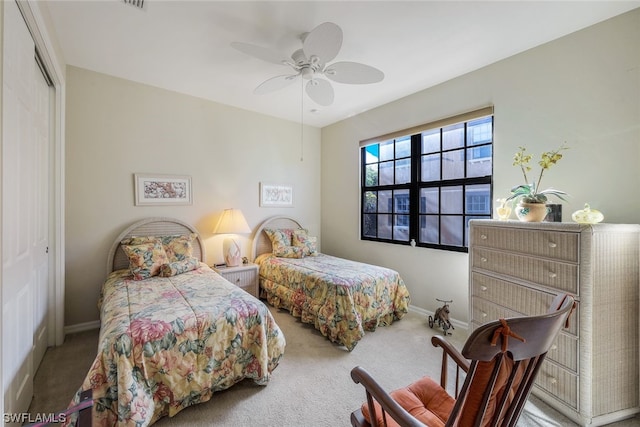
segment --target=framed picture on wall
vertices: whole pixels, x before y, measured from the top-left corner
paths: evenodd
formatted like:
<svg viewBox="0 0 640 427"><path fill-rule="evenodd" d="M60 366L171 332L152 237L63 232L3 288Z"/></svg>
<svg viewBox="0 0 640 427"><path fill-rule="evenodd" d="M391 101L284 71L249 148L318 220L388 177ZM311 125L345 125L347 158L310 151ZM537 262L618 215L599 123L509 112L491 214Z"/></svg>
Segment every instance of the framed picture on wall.
<svg viewBox="0 0 640 427"><path fill-rule="evenodd" d="M192 192L191 177L184 175L142 174L134 174L135 188L135 206L162 205L192 205Z"/></svg>
<svg viewBox="0 0 640 427"><path fill-rule="evenodd" d="M261 207L293 207L293 187L290 185L276 184L260 183L260 192L259 203Z"/></svg>

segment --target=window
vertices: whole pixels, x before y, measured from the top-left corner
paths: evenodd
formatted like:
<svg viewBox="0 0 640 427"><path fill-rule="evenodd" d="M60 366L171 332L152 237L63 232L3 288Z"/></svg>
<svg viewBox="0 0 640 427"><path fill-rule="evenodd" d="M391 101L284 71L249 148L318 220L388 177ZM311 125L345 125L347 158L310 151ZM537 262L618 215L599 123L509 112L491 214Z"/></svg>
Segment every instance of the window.
<svg viewBox="0 0 640 427"><path fill-rule="evenodd" d="M467 114L393 135L363 142L361 149L361 239L401 244L408 244L414 239L417 246L430 247L466 252L468 241L468 221L473 218L491 218L492 192L493 117L491 108Z"/></svg>

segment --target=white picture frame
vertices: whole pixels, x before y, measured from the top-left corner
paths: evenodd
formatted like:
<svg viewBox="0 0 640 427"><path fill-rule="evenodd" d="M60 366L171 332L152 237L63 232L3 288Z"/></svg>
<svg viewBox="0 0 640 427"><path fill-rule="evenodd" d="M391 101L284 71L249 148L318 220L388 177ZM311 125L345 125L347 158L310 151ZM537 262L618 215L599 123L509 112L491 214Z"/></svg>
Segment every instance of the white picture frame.
<svg viewBox="0 0 640 427"><path fill-rule="evenodd" d="M260 182L259 199L259 205L262 207L293 207L293 186L286 184L273 184Z"/></svg>
<svg viewBox="0 0 640 427"><path fill-rule="evenodd" d="M146 174L134 174L135 191L135 206L156 206L179 205L192 205L193 201L192 196L192 192L191 177L186 175Z"/></svg>

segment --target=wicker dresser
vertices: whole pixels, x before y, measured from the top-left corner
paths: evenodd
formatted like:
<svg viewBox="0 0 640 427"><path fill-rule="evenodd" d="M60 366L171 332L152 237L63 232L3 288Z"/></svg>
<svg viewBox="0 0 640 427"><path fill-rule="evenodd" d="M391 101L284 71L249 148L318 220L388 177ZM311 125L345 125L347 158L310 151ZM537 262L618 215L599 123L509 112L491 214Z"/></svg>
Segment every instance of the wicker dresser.
<svg viewBox="0 0 640 427"><path fill-rule="evenodd" d="M568 329L563 330L549 353L537 380L533 393L580 425L602 425L640 413L639 366L639 296L640 226L616 224L583 225L572 223L528 223L516 221L472 220L470 224L469 260L470 264L470 326L472 330L483 323L503 317L545 313L555 294L567 292L575 296L579 304Z"/></svg>

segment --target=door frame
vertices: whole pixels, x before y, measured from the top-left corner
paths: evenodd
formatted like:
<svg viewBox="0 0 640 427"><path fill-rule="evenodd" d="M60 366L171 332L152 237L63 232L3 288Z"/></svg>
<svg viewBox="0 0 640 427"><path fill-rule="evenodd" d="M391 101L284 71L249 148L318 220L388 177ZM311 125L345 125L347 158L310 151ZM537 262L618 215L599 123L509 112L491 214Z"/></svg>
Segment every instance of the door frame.
<svg viewBox="0 0 640 427"><path fill-rule="evenodd" d="M49 326L48 346L60 346L64 341L65 255L65 206L64 187L65 165L64 161L65 135L65 96L66 84L64 78L64 64L58 56L55 47L54 41L47 26L43 13L37 3L31 0L18 0L16 2L30 32L43 65L52 82L54 94L52 103L51 120L52 124L50 160L50 186L49 191L50 217L49 221L50 277Z"/></svg>

